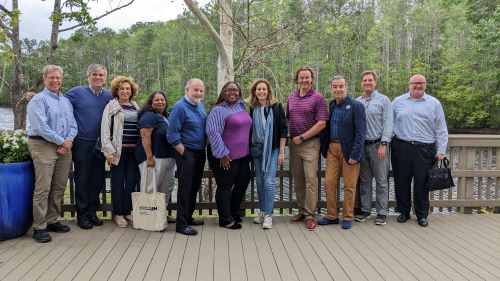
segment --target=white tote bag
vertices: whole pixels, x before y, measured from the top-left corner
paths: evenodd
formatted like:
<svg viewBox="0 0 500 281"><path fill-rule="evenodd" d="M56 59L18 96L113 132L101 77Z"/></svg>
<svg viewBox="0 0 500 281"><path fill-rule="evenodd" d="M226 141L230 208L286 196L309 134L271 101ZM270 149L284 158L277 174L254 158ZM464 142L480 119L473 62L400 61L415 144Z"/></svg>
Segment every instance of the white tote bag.
<svg viewBox="0 0 500 281"><path fill-rule="evenodd" d="M133 219L133 227L136 229L140 229L152 231L164 231L167 227L167 216L165 194L160 192L157 192L156 177L154 168L147 167L146 170L144 185L142 190L152 190L148 188L147 177L148 170L153 173L152 182L148 185L152 185L153 193L139 192L133 192L132 197L133 211L132 209Z"/></svg>

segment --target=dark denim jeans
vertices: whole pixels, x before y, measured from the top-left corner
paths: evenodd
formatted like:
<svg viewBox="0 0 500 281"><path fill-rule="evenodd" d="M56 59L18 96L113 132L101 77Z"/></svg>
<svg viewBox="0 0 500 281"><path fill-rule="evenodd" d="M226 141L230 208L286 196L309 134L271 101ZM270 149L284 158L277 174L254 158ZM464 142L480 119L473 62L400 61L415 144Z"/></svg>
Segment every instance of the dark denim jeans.
<svg viewBox="0 0 500 281"><path fill-rule="evenodd" d="M89 141L76 138L73 143L72 154L74 165L75 194L77 213L77 218L79 219L85 216L95 216L95 215L100 203L99 198L99 193L103 190L105 183L105 159L93 153L94 149L95 141Z"/></svg>
<svg viewBox="0 0 500 281"><path fill-rule="evenodd" d="M113 215L129 215L132 210L132 206L131 193L136 191L136 187L140 177L140 173L136 159L134 149L123 149L120 158L118 165L114 165L111 167L112 179L112 197Z"/></svg>

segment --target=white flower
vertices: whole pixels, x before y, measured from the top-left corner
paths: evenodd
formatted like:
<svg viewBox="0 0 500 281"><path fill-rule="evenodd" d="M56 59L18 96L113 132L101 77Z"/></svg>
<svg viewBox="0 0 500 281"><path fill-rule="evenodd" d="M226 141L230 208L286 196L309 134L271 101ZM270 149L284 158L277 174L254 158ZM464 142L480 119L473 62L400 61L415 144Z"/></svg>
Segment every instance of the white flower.
<svg viewBox="0 0 500 281"><path fill-rule="evenodd" d="M18 144L16 143L15 143L11 146L15 149L19 149L20 148Z"/></svg>
<svg viewBox="0 0 500 281"><path fill-rule="evenodd" d="M9 148L9 143L4 143L3 148L5 149Z"/></svg>

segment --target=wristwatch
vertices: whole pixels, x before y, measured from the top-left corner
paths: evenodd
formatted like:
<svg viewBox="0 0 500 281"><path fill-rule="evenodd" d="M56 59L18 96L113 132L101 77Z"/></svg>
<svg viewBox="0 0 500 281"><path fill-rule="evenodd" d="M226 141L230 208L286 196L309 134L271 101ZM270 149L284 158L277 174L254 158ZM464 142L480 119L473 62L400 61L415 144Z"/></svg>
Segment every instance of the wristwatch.
<svg viewBox="0 0 500 281"><path fill-rule="evenodd" d="M388 144L387 141L382 141L381 144L382 145L386 146Z"/></svg>
<svg viewBox="0 0 500 281"><path fill-rule="evenodd" d="M299 138L303 143L305 140L302 134L301 136L300 134Z"/></svg>

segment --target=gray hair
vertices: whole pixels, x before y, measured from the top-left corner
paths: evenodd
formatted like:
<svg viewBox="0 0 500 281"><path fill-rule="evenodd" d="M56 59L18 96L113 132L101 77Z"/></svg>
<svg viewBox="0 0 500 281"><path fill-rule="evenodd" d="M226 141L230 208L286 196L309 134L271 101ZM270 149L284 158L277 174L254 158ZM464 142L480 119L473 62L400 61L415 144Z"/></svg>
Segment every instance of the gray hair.
<svg viewBox="0 0 500 281"><path fill-rule="evenodd" d="M63 71L62 67L55 65L46 65L42 70L43 77L46 77L47 73L55 71L58 71L63 77Z"/></svg>
<svg viewBox="0 0 500 281"><path fill-rule="evenodd" d="M105 76L107 76L107 72L106 68L102 65L98 64L91 64L87 69L87 77L88 77L93 73L100 69L103 69L104 71Z"/></svg>
<svg viewBox="0 0 500 281"><path fill-rule="evenodd" d="M203 83L203 81L201 79L197 78L192 78L188 80L185 87L186 91L188 89L192 82L197 81L199 81Z"/></svg>
<svg viewBox="0 0 500 281"><path fill-rule="evenodd" d="M345 84L345 86L348 86L348 84L346 80L343 76L339 75L337 75L333 77L329 80L330 87L331 85L331 83L335 80L344 80Z"/></svg>

